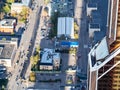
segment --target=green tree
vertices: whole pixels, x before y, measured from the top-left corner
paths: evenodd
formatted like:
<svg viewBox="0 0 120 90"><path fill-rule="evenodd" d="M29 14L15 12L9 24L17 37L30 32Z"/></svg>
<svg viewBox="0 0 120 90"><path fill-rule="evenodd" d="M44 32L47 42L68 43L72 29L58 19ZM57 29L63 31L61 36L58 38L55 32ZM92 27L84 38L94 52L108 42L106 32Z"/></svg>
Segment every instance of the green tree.
<svg viewBox="0 0 120 90"><path fill-rule="evenodd" d="M79 27L75 21L74 23L74 28L77 32L79 29Z"/></svg>
<svg viewBox="0 0 120 90"><path fill-rule="evenodd" d="M3 6L3 10L5 13L9 13L10 11L10 6L7 4L5 4L4 8Z"/></svg>
<svg viewBox="0 0 120 90"><path fill-rule="evenodd" d="M6 38L2 38L3 41L6 41Z"/></svg>
<svg viewBox="0 0 120 90"><path fill-rule="evenodd" d="M39 54L40 50L40 46L39 45L36 49L36 53L37 51Z"/></svg>
<svg viewBox="0 0 120 90"><path fill-rule="evenodd" d="M10 4L14 3L14 0L6 0L6 3Z"/></svg>
<svg viewBox="0 0 120 90"><path fill-rule="evenodd" d="M29 79L30 77L30 81L34 82L36 80L35 73L33 72L31 72L30 75Z"/></svg>
<svg viewBox="0 0 120 90"><path fill-rule="evenodd" d="M34 59L34 57L32 55L30 58L31 63Z"/></svg>
<svg viewBox="0 0 120 90"><path fill-rule="evenodd" d="M19 15L20 17L20 21L21 21L25 22L28 16L29 12L29 8L28 8L25 6L23 6L22 11Z"/></svg>
<svg viewBox="0 0 120 90"><path fill-rule="evenodd" d="M50 0L44 0L44 4L48 5L46 4L50 3Z"/></svg>

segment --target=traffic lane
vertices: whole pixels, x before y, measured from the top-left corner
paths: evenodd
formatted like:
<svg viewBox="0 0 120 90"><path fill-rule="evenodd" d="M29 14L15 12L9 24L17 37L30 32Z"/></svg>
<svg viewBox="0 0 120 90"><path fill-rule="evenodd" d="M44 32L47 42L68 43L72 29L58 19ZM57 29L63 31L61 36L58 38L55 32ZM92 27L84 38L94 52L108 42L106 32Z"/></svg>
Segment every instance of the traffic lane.
<svg viewBox="0 0 120 90"><path fill-rule="evenodd" d="M13 74L13 79L15 77ZM12 86L14 87L13 84ZM17 71L16 70L16 72L17 72ZM16 89L15 88L15 90L16 90Z"/></svg>
<svg viewBox="0 0 120 90"><path fill-rule="evenodd" d="M78 62L80 69L81 67L82 72L87 74L87 66L88 60L87 62L88 58L88 55L87 57L88 53L88 48L85 48L85 45L88 46L88 37L89 39L88 35L89 37L87 30L87 22L86 21L87 17L85 14L83 20L82 19L80 24L81 24L80 32L79 35L80 33L79 37L80 35L79 40L80 43L78 51L78 55L80 55L80 57L78 57Z"/></svg>

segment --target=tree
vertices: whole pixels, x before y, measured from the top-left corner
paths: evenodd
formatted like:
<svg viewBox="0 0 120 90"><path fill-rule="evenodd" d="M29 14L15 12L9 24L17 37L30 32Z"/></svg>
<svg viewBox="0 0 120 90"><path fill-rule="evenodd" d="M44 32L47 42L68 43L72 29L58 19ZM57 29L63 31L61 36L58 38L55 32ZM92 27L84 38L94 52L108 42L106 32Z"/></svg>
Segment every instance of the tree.
<svg viewBox="0 0 120 90"><path fill-rule="evenodd" d="M75 21L74 23L74 28L77 32L79 29L79 27Z"/></svg>
<svg viewBox="0 0 120 90"><path fill-rule="evenodd" d="M6 41L6 38L2 38L3 41Z"/></svg>
<svg viewBox="0 0 120 90"><path fill-rule="evenodd" d="M19 20L25 22L28 16L29 12L29 8L28 8L25 6L23 6L22 8L22 12L18 15L20 16Z"/></svg>
<svg viewBox="0 0 120 90"><path fill-rule="evenodd" d="M48 5L46 4L50 3L50 0L44 0L44 4Z"/></svg>
<svg viewBox="0 0 120 90"><path fill-rule="evenodd" d="M32 55L30 58L30 59L32 62L34 58L33 57Z"/></svg>
<svg viewBox="0 0 120 90"><path fill-rule="evenodd" d="M14 0L6 0L6 3L10 4L14 3Z"/></svg>
<svg viewBox="0 0 120 90"><path fill-rule="evenodd" d="M40 46L39 45L36 49L36 53L37 51L39 54L40 50Z"/></svg>
<svg viewBox="0 0 120 90"><path fill-rule="evenodd" d="M5 4L4 8L3 6L3 10L5 13L9 13L10 11L10 6L7 4Z"/></svg>
<svg viewBox="0 0 120 90"><path fill-rule="evenodd" d="M36 73L32 72L30 74L29 80L30 78L30 81L35 82L36 79L35 74Z"/></svg>

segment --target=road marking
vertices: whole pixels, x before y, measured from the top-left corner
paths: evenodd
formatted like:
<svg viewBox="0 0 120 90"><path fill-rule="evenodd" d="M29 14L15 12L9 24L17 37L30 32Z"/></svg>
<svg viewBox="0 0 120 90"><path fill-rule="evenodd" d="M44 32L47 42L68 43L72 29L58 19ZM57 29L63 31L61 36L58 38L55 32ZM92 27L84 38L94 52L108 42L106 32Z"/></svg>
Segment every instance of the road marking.
<svg viewBox="0 0 120 90"><path fill-rule="evenodd" d="M88 45L84 45L84 48L88 48Z"/></svg>

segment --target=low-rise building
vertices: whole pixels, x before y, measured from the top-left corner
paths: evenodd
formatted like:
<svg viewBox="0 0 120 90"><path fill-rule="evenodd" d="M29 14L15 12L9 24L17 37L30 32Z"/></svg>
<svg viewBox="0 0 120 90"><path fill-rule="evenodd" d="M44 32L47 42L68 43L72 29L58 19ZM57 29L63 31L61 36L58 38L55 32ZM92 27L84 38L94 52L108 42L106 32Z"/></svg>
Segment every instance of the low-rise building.
<svg viewBox="0 0 120 90"><path fill-rule="evenodd" d="M32 0L22 0L22 4L28 7L30 7L32 3Z"/></svg>
<svg viewBox="0 0 120 90"><path fill-rule="evenodd" d="M0 21L0 32L3 33L11 33L9 34L14 33L15 28L16 24L16 19L4 19Z"/></svg>
<svg viewBox="0 0 120 90"><path fill-rule="evenodd" d="M57 27L58 25L57 30L57 36L60 37L63 35L66 37L73 38L74 40L74 19L70 17L59 17L58 19L58 23Z"/></svg>
<svg viewBox="0 0 120 90"><path fill-rule="evenodd" d="M13 61L17 47L17 41L15 40L7 41L9 40L0 40L0 64L1 64L7 67L11 67L13 63Z"/></svg>
<svg viewBox="0 0 120 90"><path fill-rule="evenodd" d="M48 48L44 49L41 60L40 61L39 69L42 70L57 70L59 68L60 64L60 54L59 53L55 53L53 49L46 49Z"/></svg>
<svg viewBox="0 0 120 90"><path fill-rule="evenodd" d="M20 13L21 13L21 12L23 9L23 7L31 7L32 1L33 0L22 0L22 2L20 3L12 3L11 8L11 13L17 13L15 14Z"/></svg>
<svg viewBox="0 0 120 90"><path fill-rule="evenodd" d="M21 3L12 3L11 8L11 13L17 13L15 14L20 13L21 13L22 10L24 5Z"/></svg>

